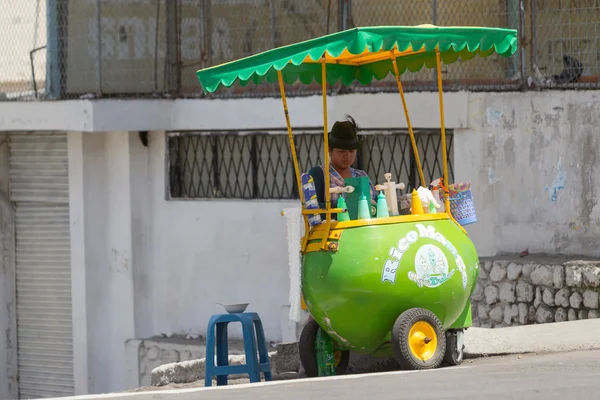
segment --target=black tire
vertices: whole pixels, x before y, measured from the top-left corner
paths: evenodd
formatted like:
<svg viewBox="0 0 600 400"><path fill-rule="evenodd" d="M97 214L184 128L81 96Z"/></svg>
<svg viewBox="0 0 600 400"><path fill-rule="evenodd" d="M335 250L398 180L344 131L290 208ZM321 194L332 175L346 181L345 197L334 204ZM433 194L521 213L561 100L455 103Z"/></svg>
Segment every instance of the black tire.
<svg viewBox="0 0 600 400"><path fill-rule="evenodd" d="M318 377L318 368L316 355L315 342L318 330L321 328L316 321L311 318L304 327L299 340L299 353L300 359L304 372L307 377ZM341 355L340 361L336 366L336 375L344 375L349 365L350 356L350 352L346 350L340 351Z"/></svg>
<svg viewBox="0 0 600 400"><path fill-rule="evenodd" d="M417 370L434 369L440 366L443 361L446 350L446 338L440 321L431 311L420 308L412 308L401 314L397 319L392 330L392 343L393 351L398 362L403 370ZM437 339L437 345L433 355L429 358L425 360L419 359L411 350L409 343L409 337L411 329L416 323L422 321L428 323L433 329Z"/></svg>
<svg viewBox="0 0 600 400"><path fill-rule="evenodd" d="M446 331L446 350L444 358L444 364L451 366L456 366L462 364L464 357L464 349L465 348L464 343L459 351L457 343L458 342L457 333L456 331Z"/></svg>

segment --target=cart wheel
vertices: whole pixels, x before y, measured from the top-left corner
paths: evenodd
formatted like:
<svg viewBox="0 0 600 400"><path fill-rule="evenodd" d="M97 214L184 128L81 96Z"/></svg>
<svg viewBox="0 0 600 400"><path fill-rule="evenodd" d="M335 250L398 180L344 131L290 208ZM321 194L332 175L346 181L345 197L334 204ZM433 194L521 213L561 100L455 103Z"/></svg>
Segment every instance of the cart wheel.
<svg viewBox="0 0 600 400"><path fill-rule="evenodd" d="M318 370L315 345L316 336L320 327L316 321L311 318L304 327L299 340L299 355L302 366L307 377L318 377ZM334 352L334 356L336 371L336 375L343 375L346 371L349 364L350 353L346 350L343 351L339 350Z"/></svg>
<svg viewBox="0 0 600 400"><path fill-rule="evenodd" d="M446 350L444 358L444 363L451 366L455 366L460 365L463 361L464 349L465 345L461 343L459 350L458 337L459 331L448 331L446 334Z"/></svg>
<svg viewBox="0 0 600 400"><path fill-rule="evenodd" d="M394 324L392 332L393 336L392 344L394 353L402 369L407 370L414 370L433 369L439 367L444 359L446 348L446 338L440 321L431 311L420 308L413 308L406 311L399 316Z"/></svg>

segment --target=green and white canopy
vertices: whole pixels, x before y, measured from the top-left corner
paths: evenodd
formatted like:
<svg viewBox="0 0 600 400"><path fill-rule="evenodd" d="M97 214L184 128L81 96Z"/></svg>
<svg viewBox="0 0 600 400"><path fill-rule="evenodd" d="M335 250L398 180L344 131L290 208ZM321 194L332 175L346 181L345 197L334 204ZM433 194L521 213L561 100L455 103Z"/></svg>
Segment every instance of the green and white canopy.
<svg viewBox="0 0 600 400"><path fill-rule="evenodd" d="M197 75L205 93L217 91L221 86L230 87L236 82L243 86L251 82L259 84L265 81L271 83L278 82L277 71L281 71L285 83L292 84L298 80L307 85L314 81L321 83L321 64L324 60L327 64L327 81L332 84L341 81L345 86L355 81L368 85L373 79L381 80L393 72L392 57L395 57L401 74L407 70L414 72L421 70L425 66L429 68L436 68L436 47L439 51L443 64L451 64L459 59L470 60L476 55L486 57L494 53L507 58L516 52L518 43L517 31L513 29L478 27L439 27L431 25L418 26L384 26L356 28L277 48L234 61L197 71Z"/></svg>

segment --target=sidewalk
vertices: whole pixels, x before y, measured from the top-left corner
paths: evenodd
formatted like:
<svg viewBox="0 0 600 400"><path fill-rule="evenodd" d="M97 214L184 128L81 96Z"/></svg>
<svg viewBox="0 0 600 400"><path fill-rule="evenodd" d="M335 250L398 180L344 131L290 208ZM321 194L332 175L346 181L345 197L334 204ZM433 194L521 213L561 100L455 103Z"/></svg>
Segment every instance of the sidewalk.
<svg viewBox="0 0 600 400"><path fill-rule="evenodd" d="M469 328L465 335L465 357L472 358L513 354L566 352L570 351L600 349L600 319L593 319L567 322L520 326L494 329L476 328ZM70 397L60 399L79 400L151 400L166 399L181 400L189 398L193 393L204 390L200 381L184 385L178 385L178 389L166 387L153 387L135 392ZM293 381L284 380L267 384L292 384ZM389 362L386 358L381 362ZM233 385L229 388L233 388L239 385Z"/></svg>
<svg viewBox="0 0 600 400"><path fill-rule="evenodd" d="M545 353L583 350L600 349L600 318L574 321L509 327L496 329L470 328L465 332L465 357L476 357L509 354L528 353Z"/></svg>

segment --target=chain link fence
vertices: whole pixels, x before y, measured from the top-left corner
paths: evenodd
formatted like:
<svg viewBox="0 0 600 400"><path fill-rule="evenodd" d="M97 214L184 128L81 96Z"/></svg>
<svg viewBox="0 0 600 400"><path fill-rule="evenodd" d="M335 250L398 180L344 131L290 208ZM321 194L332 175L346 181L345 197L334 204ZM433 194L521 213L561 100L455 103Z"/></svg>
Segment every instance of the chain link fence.
<svg viewBox="0 0 600 400"><path fill-rule="evenodd" d="M532 86L555 88L596 88L600 87L600 0L536 0L531 2L530 43L531 74L527 83Z"/></svg>
<svg viewBox="0 0 600 400"><path fill-rule="evenodd" d="M12 100L33 95L36 89L43 91L45 87L46 77L46 13L44 1L20 1L0 0L0 100Z"/></svg>
<svg viewBox="0 0 600 400"><path fill-rule="evenodd" d="M198 69L226 62L280 46L355 27L374 25L406 25L429 24L444 26L473 25L516 28L520 35L520 51L511 58L491 57L443 66L444 90L506 90L550 88L598 88L600 71L600 0L24 0L20 1L0 0L0 52L0 100L59 99L119 96L132 97L204 97L195 74ZM264 84L259 86L233 87L209 96L216 97L246 97L279 95L276 85ZM406 90L436 90L435 71L425 70L403 76ZM331 91L396 91L395 81L390 77L367 86L356 84L349 88L332 87ZM294 84L286 88L290 96L318 93L319 84L308 85Z"/></svg>

